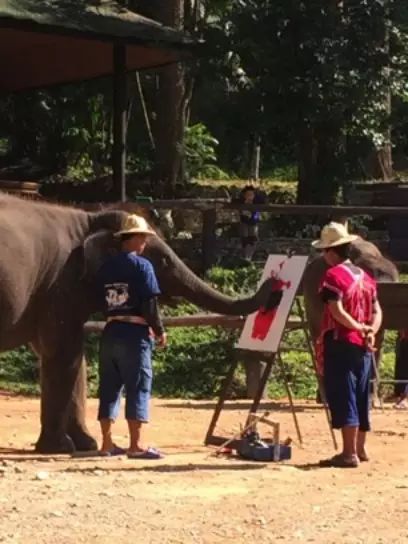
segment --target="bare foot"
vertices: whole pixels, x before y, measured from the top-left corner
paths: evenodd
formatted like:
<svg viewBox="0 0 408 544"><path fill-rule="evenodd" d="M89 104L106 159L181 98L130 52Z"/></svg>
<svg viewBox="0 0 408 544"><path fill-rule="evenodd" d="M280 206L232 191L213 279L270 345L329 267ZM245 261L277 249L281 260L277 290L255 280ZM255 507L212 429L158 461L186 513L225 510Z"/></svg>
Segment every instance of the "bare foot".
<svg viewBox="0 0 408 544"><path fill-rule="evenodd" d="M360 462L367 462L369 461L369 457L365 449L360 452L358 452L358 457Z"/></svg>

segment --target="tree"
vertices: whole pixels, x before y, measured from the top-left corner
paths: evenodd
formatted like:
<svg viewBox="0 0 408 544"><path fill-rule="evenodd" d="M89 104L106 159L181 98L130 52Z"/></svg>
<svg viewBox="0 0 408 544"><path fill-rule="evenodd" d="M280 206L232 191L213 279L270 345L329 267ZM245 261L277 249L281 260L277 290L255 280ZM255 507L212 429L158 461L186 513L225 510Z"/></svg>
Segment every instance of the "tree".
<svg viewBox="0 0 408 544"><path fill-rule="evenodd" d="M264 110L262 125L282 125L298 144L299 185L298 202L333 202L339 187L348 174L347 152L351 138L365 137L378 144L382 144L389 111L385 107L390 86L399 85L403 77L400 58L392 52L392 64L387 49L378 45L384 42L384 21L388 21L388 9L383 2L320 0L311 2L276 0L249 0L242 2L236 0L224 14L223 29L227 36L231 62L231 75L238 74L237 80L244 79L250 83L241 90L241 94L251 94L254 99L252 108L254 112L262 106ZM393 51L397 52L396 22L392 20L389 25Z"/></svg>
<svg viewBox="0 0 408 544"><path fill-rule="evenodd" d="M180 62L161 68L158 72L155 105L154 139L155 143L155 163L152 176L155 186L160 185L166 196L172 193L180 176L182 163L185 120L185 104L186 98L185 75L183 66ZM139 1L130 2L130 7L142 14L158 21L165 25L181 31L184 29L184 12L185 4L184 0L152 0L148 3Z"/></svg>

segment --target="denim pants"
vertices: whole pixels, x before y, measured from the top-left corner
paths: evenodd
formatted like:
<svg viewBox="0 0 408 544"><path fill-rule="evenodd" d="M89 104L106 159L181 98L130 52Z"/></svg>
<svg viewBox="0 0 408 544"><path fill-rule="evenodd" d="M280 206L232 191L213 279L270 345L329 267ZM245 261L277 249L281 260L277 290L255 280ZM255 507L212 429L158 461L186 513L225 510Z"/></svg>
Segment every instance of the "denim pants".
<svg viewBox="0 0 408 544"><path fill-rule="evenodd" d="M136 420L142 422L147 422L149 418L149 405L152 382L152 365L151 361L152 347L152 341L149 336L148 327L131 323L112 321L104 329L101 340L99 362L99 404L98 419L108 419L115 420L119 413L121 394L124 389L126 397L125 416L127 420Z"/></svg>
<svg viewBox="0 0 408 544"><path fill-rule="evenodd" d="M348 426L358 426L360 431L370 431L369 413L370 381L372 369L372 360L373 354L364 348L345 341L335 340L330 334L325 337L324 350L324 381L328 405L330 410L333 428L338 429Z"/></svg>

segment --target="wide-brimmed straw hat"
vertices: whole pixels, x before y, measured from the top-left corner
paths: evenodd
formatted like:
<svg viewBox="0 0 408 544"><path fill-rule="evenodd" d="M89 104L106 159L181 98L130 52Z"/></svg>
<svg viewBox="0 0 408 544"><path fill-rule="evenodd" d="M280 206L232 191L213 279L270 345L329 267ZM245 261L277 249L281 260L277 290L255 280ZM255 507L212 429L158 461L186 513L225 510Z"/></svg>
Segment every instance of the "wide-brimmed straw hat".
<svg viewBox="0 0 408 544"><path fill-rule="evenodd" d="M323 227L320 235L320 239L312 242L312 246L317 249L325 249L337 246L355 241L358 237L357 235L349 234L346 226L340 223L332 222Z"/></svg>
<svg viewBox="0 0 408 544"><path fill-rule="evenodd" d="M115 233L116 238L117 237L127 234L137 234L156 235L155 231L150 227L145 219L141 216L134 214L132 214L127 216L122 225L121 230Z"/></svg>

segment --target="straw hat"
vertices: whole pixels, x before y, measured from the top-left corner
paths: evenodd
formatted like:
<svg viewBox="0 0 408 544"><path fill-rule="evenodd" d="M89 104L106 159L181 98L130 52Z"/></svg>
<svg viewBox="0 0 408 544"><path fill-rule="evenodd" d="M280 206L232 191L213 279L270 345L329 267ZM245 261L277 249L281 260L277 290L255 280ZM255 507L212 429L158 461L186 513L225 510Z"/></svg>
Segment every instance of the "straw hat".
<svg viewBox="0 0 408 544"><path fill-rule="evenodd" d="M312 242L312 246L317 249L325 249L337 246L355 241L359 237L356 235L349 234L346 226L340 223L330 222L328 225L324 226L322 230L320 235L320 239Z"/></svg>
<svg viewBox="0 0 408 544"><path fill-rule="evenodd" d="M127 216L124 222L123 222L121 230L114 234L118 237L122 235L129 234L139 234L154 235L156 234L150 227L145 219L141 216L134 214L132 214Z"/></svg>

